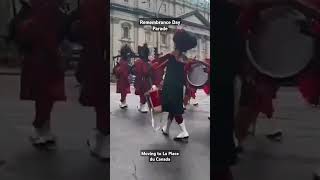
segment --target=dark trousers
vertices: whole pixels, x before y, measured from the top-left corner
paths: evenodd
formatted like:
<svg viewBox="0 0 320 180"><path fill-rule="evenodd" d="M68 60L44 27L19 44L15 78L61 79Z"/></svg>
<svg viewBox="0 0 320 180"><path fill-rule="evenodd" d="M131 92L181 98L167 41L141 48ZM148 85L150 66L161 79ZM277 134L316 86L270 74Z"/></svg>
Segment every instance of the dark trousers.
<svg viewBox="0 0 320 180"><path fill-rule="evenodd" d="M170 113L169 112L168 119L172 121L174 118L178 124L181 124L183 122L183 118L182 115L177 115Z"/></svg>
<svg viewBox="0 0 320 180"><path fill-rule="evenodd" d="M96 115L96 129L101 132L101 133L105 135L109 135L110 133L110 115L108 115L108 112L106 107L104 106L97 106L95 107Z"/></svg>
<svg viewBox="0 0 320 180"><path fill-rule="evenodd" d="M121 97L120 101L123 102L127 101L126 100L127 93L121 93Z"/></svg>
<svg viewBox="0 0 320 180"><path fill-rule="evenodd" d="M140 102L141 104L145 104L147 100L145 96L146 95L140 95Z"/></svg>
<svg viewBox="0 0 320 180"><path fill-rule="evenodd" d="M47 125L48 127L45 128L50 128L50 124L51 114L53 107L54 102L51 100L42 99L40 100L36 100L35 103L35 118L33 124L34 127L38 129L43 128Z"/></svg>

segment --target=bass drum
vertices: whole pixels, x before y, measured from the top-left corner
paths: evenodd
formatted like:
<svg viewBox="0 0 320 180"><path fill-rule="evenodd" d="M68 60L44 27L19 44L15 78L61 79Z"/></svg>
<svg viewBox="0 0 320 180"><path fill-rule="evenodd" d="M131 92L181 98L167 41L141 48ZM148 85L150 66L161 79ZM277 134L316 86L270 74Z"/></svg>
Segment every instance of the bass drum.
<svg viewBox="0 0 320 180"><path fill-rule="evenodd" d="M310 62L314 55L315 41L311 36L306 35L301 32L301 28L299 22L307 20L306 16L300 11L293 7L285 5L279 5L269 8L263 9L259 14L259 19L252 33L246 43L246 49L249 59L256 69L260 72L271 77L280 79L293 77L303 70Z"/></svg>

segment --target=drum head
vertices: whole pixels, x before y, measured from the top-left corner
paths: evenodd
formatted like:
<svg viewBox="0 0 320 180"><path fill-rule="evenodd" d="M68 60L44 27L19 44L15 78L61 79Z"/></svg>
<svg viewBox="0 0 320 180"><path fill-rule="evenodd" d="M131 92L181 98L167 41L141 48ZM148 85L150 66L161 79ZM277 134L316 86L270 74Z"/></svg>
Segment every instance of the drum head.
<svg viewBox="0 0 320 180"><path fill-rule="evenodd" d="M208 73L207 73L203 70L208 67L202 63L200 62L198 62L191 65L191 69L189 73L187 75L187 79L190 84L195 87L201 87L205 85L207 83L208 79Z"/></svg>
<svg viewBox="0 0 320 180"><path fill-rule="evenodd" d="M254 32L247 41L247 53L252 64L262 73L274 78L287 78L295 75L305 68L312 59L314 52L314 39L301 33L299 25L297 22L300 20L304 20L307 18L301 12L288 6L278 6L263 10L260 14L259 21L255 27Z"/></svg>

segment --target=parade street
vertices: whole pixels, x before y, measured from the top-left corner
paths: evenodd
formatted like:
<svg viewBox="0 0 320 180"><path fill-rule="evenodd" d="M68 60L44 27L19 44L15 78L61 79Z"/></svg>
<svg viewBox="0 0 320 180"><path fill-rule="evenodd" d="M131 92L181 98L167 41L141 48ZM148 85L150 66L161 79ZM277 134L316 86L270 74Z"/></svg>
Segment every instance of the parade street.
<svg viewBox="0 0 320 180"><path fill-rule="evenodd" d="M178 133L178 126L173 123L169 137L165 137L159 132L154 132L151 126L150 114L142 114L137 111L138 97L132 94L128 96L128 103L129 107L126 111L119 108L119 94L115 94L115 84L110 85L111 95L111 163L109 172L109 165L100 162L90 156L86 144L86 140L91 130L95 125L95 114L92 109L83 107L77 102L79 89L73 77L66 77L66 86L68 101L56 104L52 116L53 131L58 137L57 151L39 151L33 148L28 139L31 132L31 123L33 119L34 108L32 102L19 100L19 76L10 76L0 75L1 86L0 91L0 118L1 122L0 131L0 180L56 180L60 179L95 180L107 180L110 172L111 180L174 180L178 179L189 180L209 180L210 159L209 126L210 122L207 118L209 114L209 99L200 89L197 94L199 107L188 107L184 115L190 136L188 144L175 142L171 139ZM278 121L284 133L283 142L272 142L263 137L268 131L268 120L262 116L259 121L255 137L250 137L244 146L245 151L240 157L239 163L233 169L236 180L276 180L280 179L301 180L312 179L313 171L320 168L320 109L312 108L306 105L295 88L286 87L280 89L275 105L276 112L274 116ZM171 162L149 162L148 157L140 157L140 150L180 150L180 156L171 158Z"/></svg>
<svg viewBox="0 0 320 180"><path fill-rule="evenodd" d="M111 85L111 137L111 164L110 166L111 180L210 180L210 121L208 120L210 105L210 98L200 89L197 94L199 103L198 107L188 107L184 115L186 122L186 126L190 135L188 144L173 141L174 136L178 135L178 127L174 121L171 127L169 137L163 136L161 131L153 131L150 114L141 114L137 109L139 102L139 97L134 95L134 89L130 89L132 93L128 96L128 110L123 110L119 108L120 95L115 93L116 89L115 85ZM180 156L172 157L171 162L149 162L148 157L140 156L140 150L180 150ZM166 118L166 113L163 117L164 122Z"/></svg>
<svg viewBox="0 0 320 180"><path fill-rule="evenodd" d="M283 130L284 134L282 142L271 142L264 136L270 127L267 119L262 116L259 120L256 131L256 137L249 137L248 141L244 144L245 152L240 157L239 164L233 168L234 172L234 176L236 180L281 180L285 179L290 180L313 180L313 174L314 170L320 170L320 108L312 108L306 104L304 102L297 88L284 87L278 92L275 104L275 112L274 119L279 122L279 127Z"/></svg>
<svg viewBox="0 0 320 180"><path fill-rule="evenodd" d="M20 76L8 76L0 75L0 82L1 85L0 92L0 179L3 180L64 180L68 179L73 180L109 180L109 166L91 157L88 149L86 143L87 138L90 134L91 130L95 127L95 114L92 109L81 107L77 101L79 89L74 87L76 83L72 77L66 79L66 88L69 102L56 104L52 113L52 124L53 132L58 136L57 151L39 151L34 148L29 141L29 136L32 130L31 125L34 113L34 107L33 102L23 101L19 100ZM6 161L1 164L1 160Z"/></svg>

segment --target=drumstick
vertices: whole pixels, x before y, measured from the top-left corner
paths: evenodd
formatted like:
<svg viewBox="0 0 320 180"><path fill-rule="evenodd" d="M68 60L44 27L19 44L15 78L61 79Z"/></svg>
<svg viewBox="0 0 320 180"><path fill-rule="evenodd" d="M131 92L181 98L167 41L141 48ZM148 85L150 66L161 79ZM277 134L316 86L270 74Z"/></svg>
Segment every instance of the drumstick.
<svg viewBox="0 0 320 180"><path fill-rule="evenodd" d="M158 67L154 69L157 70L161 67L165 65L168 61L169 60L166 60L163 62L158 66L156 66Z"/></svg>

